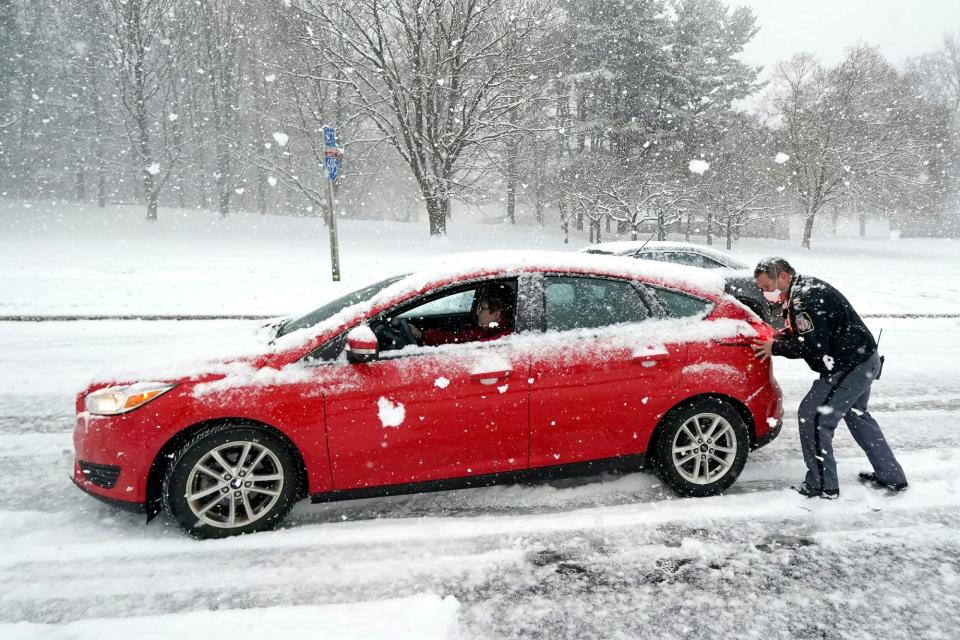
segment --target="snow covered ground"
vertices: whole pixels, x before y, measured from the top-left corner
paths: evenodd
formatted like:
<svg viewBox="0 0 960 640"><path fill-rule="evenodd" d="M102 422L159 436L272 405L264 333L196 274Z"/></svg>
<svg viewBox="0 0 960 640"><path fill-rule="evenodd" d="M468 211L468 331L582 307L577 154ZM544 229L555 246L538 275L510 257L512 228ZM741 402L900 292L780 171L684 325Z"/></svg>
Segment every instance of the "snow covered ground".
<svg viewBox="0 0 960 640"><path fill-rule="evenodd" d="M869 322L875 334L882 326L887 365L871 404L912 485L896 497L857 485L856 473L868 463L842 426L835 441L841 476L840 501L805 500L788 489L803 472L793 411L813 377L802 363L776 360L789 414L780 439L753 454L730 494L708 499L677 499L652 476L640 473L532 486L513 486L296 507L281 531L203 543L188 538L165 516L144 527L142 517L118 512L82 494L70 483L73 394L97 371L237 327L238 321L0 323L0 638L258 637L415 638L688 638L709 637L804 638L957 638L960 630L960 319L875 319ZM314 221L248 218L163 223L151 242L136 241L144 226L130 218L107 223L94 212L61 208L28 220L7 209L0 233L0 314L135 313L278 313L294 310L330 294L323 228ZM844 238L819 241L820 248L803 254L791 243L749 241L736 248L743 258L784 252L804 270L840 285L863 313L960 313L960 263L949 241ZM413 267L451 250L514 247L561 248L556 232L467 225L442 241L426 241L422 227L343 224L345 286Z"/></svg>
<svg viewBox="0 0 960 640"><path fill-rule="evenodd" d="M579 249L587 245L585 232L575 232L566 246L558 228L483 223L456 217L451 223L447 238L428 239L425 223L341 221L339 225L343 281L331 283L326 229L319 219L235 214L225 219L204 211L162 209L158 223L145 222L141 207L117 206L103 210L59 204L0 201L0 316L26 314L246 314L279 315L319 306L323 299L370 282L448 259L449 253L482 249ZM960 263L957 240L925 239L891 239L886 232L874 227L870 238L815 236L812 251L800 251L798 238L781 241L745 239L731 251L750 265L766 255L781 254L792 260L799 271L823 277L842 290L861 313L960 313Z"/></svg>

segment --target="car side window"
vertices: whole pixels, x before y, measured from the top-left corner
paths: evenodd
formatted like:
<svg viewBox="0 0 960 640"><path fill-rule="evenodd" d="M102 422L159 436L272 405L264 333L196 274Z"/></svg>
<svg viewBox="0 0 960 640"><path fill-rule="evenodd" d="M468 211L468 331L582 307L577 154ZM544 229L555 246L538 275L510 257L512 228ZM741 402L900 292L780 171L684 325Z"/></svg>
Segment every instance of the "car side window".
<svg viewBox="0 0 960 640"><path fill-rule="evenodd" d="M471 312L475 300L476 288L442 297L431 301L402 313L396 317L400 318L423 317L456 314L466 314Z"/></svg>
<svg viewBox="0 0 960 640"><path fill-rule="evenodd" d="M667 259L665 255L662 251L651 251L640 251L635 254L635 257L639 259L661 261L666 261Z"/></svg>
<svg viewBox="0 0 960 640"><path fill-rule="evenodd" d="M666 260L673 263L701 268L713 269L722 267L723 265L712 259L697 253L682 251L675 251L665 253Z"/></svg>
<svg viewBox="0 0 960 640"><path fill-rule="evenodd" d="M657 298L669 316L675 318L681 318L699 316L706 316L714 306L712 302L684 293L660 287L649 286L648 288Z"/></svg>
<svg viewBox="0 0 960 640"><path fill-rule="evenodd" d="M399 350L415 345L431 347L444 345L494 341L514 332L518 283L516 278L490 280L454 289L445 294L429 294L390 312L371 324L371 328L378 339L380 352L386 352Z"/></svg>
<svg viewBox="0 0 960 640"><path fill-rule="evenodd" d="M570 276L551 276L544 278L545 326L548 331L563 331L575 329L596 328L624 323L637 322L648 319L651 314L632 283L620 280Z"/></svg>

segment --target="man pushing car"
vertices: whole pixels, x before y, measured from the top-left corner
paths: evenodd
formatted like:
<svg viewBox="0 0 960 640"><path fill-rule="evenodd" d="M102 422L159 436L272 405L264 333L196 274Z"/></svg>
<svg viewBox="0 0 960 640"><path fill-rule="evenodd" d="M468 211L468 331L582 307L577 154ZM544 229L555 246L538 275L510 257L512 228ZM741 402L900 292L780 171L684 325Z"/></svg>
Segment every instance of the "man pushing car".
<svg viewBox="0 0 960 640"><path fill-rule="evenodd" d="M832 442L833 436L840 419L844 419L855 441L865 452L873 468L873 472L860 472L860 479L879 488L902 491L908 486L904 473L883 435L878 424L867 410L872 382L880 376L882 364L873 336L846 298L835 288L819 279L798 274L784 258L775 257L762 260L753 271L755 279L767 300L783 304L784 330L778 337L768 340L756 339L753 346L757 358L764 360L773 355L795 359L801 358L820 375L800 404L798 411L800 441L807 472L804 481L794 488L803 496L836 499L840 494Z"/></svg>

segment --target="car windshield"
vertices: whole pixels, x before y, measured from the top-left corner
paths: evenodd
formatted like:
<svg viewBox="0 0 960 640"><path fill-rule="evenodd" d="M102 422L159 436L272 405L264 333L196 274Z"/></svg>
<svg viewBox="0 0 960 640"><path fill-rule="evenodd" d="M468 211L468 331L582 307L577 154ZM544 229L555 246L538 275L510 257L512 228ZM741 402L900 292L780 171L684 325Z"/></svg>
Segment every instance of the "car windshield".
<svg viewBox="0 0 960 640"><path fill-rule="evenodd" d="M298 330L311 327L333 316L348 307L371 299L382 290L406 277L406 274L389 278L352 292L334 300L310 312L303 316L287 322L279 326L276 337L281 337Z"/></svg>

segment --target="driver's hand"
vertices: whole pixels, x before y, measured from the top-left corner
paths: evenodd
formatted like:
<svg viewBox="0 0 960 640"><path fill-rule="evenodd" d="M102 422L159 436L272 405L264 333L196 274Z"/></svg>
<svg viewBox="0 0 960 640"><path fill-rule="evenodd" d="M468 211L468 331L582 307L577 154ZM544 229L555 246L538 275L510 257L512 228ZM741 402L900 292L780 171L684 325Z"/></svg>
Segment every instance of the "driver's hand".
<svg viewBox="0 0 960 640"><path fill-rule="evenodd" d="M422 331L410 322L409 324L410 330L413 335L418 341L422 339Z"/></svg>

